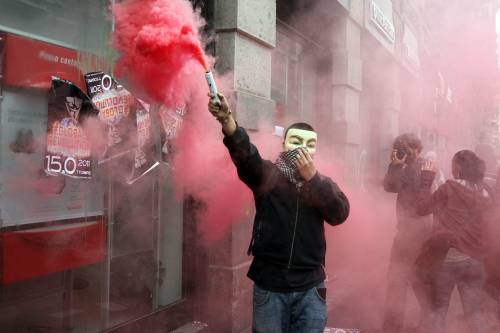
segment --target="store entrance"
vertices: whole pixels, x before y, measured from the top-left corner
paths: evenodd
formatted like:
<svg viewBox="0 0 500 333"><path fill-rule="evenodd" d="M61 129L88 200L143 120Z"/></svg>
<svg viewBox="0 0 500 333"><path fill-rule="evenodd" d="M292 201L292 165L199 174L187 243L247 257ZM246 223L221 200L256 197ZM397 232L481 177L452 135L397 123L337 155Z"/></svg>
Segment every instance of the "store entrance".
<svg viewBox="0 0 500 333"><path fill-rule="evenodd" d="M157 166L132 184L122 180L132 169L133 158L120 158L95 168L91 179L78 179L62 176L53 177L44 174L44 163L48 116L48 93L51 75L55 73L84 89L82 72L74 66L83 52L14 34L0 32L0 68L4 70L0 76L0 181L1 185L0 254L0 327L7 332L140 332L171 331L194 322L203 322L201 308L207 263L198 235L195 213L196 201L174 188L174 172L163 158L161 150L161 136L157 130L155 136ZM54 58L76 60L55 63Z"/></svg>

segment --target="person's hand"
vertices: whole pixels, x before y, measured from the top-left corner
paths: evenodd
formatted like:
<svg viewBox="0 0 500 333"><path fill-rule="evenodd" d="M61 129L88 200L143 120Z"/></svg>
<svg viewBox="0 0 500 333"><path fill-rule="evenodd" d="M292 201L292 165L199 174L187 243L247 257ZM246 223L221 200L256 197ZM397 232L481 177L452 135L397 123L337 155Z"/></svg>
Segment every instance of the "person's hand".
<svg viewBox="0 0 500 333"><path fill-rule="evenodd" d="M218 97L220 102L215 100L211 94L208 94L209 98L208 109L211 114L217 119L222 126L222 129L226 136L230 136L234 134L237 129L237 124L235 120L232 115L228 102L224 95L218 92Z"/></svg>
<svg viewBox="0 0 500 333"><path fill-rule="evenodd" d="M432 185L436 176L435 168L433 162L429 160L426 160L421 166L421 172L422 170L421 177L421 183L423 187L423 188L430 189L432 188Z"/></svg>
<svg viewBox="0 0 500 333"><path fill-rule="evenodd" d="M426 160L425 163L422 164L421 169L423 171L435 171L434 164L431 160Z"/></svg>
<svg viewBox="0 0 500 333"><path fill-rule="evenodd" d="M231 115L232 114L227 101L224 95L220 93L218 93L218 95L220 102L216 101L211 94L208 94L209 98L210 97L208 105L208 109L211 114L222 124L225 124L229 119Z"/></svg>
<svg viewBox="0 0 500 333"><path fill-rule="evenodd" d="M402 158L398 158L397 153L398 152L397 149L394 149L391 154L391 164L396 165L404 165L406 164L407 154L405 154Z"/></svg>
<svg viewBox="0 0 500 333"><path fill-rule="evenodd" d="M298 158L296 162L297 169L302 178L306 181L308 181L312 179L315 175L317 171L313 162L313 160L308 151L304 149L299 149L298 148L299 152Z"/></svg>

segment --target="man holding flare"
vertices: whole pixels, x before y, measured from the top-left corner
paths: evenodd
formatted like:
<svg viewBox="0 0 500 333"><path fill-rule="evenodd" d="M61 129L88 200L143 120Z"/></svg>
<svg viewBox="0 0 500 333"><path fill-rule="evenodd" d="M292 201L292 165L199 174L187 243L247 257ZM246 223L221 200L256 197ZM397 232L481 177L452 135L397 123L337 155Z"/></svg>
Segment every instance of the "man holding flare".
<svg viewBox="0 0 500 333"><path fill-rule="evenodd" d="M256 210L251 242L248 251L254 257L247 276L254 282L253 297L253 333L280 332L323 332L327 319L326 293L324 264L325 264L326 241L324 231L324 221L331 225L341 224L347 219L349 212L349 203L345 195L331 179L320 174L316 169L313 158L316 151L317 134L311 126L305 123L295 123L286 130L283 148L275 163L262 159L257 149L251 142L245 130L237 124L224 96L211 93L208 108L221 125L224 135L224 142L237 169L239 177L253 192Z"/></svg>

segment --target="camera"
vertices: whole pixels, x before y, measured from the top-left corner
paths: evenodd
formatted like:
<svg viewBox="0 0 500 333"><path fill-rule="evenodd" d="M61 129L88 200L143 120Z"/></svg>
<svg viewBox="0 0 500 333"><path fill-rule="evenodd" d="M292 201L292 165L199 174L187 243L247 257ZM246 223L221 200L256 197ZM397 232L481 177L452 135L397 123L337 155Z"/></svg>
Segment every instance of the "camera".
<svg viewBox="0 0 500 333"><path fill-rule="evenodd" d="M408 156L408 150L405 148L399 148L397 149L396 150L396 156L399 160L403 159L407 154Z"/></svg>

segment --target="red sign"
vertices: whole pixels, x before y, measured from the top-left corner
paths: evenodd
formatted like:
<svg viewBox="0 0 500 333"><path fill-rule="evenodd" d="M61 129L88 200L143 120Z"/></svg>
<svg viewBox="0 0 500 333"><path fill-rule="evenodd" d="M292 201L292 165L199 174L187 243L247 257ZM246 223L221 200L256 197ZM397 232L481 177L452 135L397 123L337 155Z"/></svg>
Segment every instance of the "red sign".
<svg viewBox="0 0 500 333"><path fill-rule="evenodd" d="M3 63L5 44L5 35L2 33L0 33L0 76L2 73L3 67Z"/></svg>
<svg viewBox="0 0 500 333"><path fill-rule="evenodd" d="M3 67L4 69L3 63L4 59L5 41L5 35L2 33L0 33L0 96L2 96L2 85Z"/></svg>
<svg viewBox="0 0 500 333"><path fill-rule="evenodd" d="M1 253L0 283L8 284L48 274L76 268L104 261L106 237L105 222L99 221L70 224L32 229L21 231L5 232L0 235Z"/></svg>
<svg viewBox="0 0 500 333"><path fill-rule="evenodd" d="M4 85L19 87L49 89L51 85L51 77L56 76L73 82L77 85L84 91L86 89L82 73L78 67L78 58L76 50L71 49L11 34L6 34L5 66Z"/></svg>

